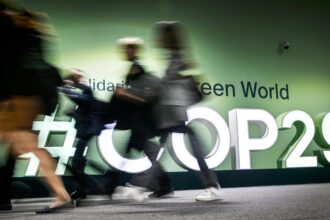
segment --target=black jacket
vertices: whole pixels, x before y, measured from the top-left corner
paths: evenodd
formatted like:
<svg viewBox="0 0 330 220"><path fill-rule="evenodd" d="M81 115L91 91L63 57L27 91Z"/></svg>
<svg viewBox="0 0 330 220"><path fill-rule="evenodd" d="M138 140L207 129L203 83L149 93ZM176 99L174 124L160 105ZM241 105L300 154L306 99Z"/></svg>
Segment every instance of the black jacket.
<svg viewBox="0 0 330 220"><path fill-rule="evenodd" d="M44 40L40 33L30 28L18 27L7 17L0 13L0 85L0 100L9 98L12 96L39 96L42 104L43 110L41 113L50 115L55 110L58 100L57 91L57 87L61 85L62 81L58 69L46 62L44 58Z"/></svg>
<svg viewBox="0 0 330 220"><path fill-rule="evenodd" d="M84 84L80 84L76 87L81 90L81 93L65 88L61 91L66 94L78 107L72 112L72 116L75 120L75 127L77 131L77 138L84 138L95 135L99 135L102 130L103 130L104 126L104 116L106 103L95 99L93 95L92 89L88 86Z"/></svg>
<svg viewBox="0 0 330 220"><path fill-rule="evenodd" d="M136 103L127 101L114 96L111 98L109 106L109 113L113 119L117 121L116 129L143 129L150 130L151 133L154 129L154 125L153 104L157 101L158 97L158 90L160 82L158 78L146 72L142 66L136 62L134 62L131 68L130 73L133 69L135 74L128 74L126 78L126 91L131 94L135 96L139 97L145 100L145 103Z"/></svg>

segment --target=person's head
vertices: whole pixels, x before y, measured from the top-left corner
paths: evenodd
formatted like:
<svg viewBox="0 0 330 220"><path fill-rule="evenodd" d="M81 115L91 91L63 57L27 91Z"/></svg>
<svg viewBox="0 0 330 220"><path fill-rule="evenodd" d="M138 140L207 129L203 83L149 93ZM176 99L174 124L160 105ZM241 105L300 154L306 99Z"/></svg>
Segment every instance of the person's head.
<svg viewBox="0 0 330 220"><path fill-rule="evenodd" d="M14 26L20 29L34 32L35 36L37 36L43 39L45 39L50 40L50 39L53 35L54 30L52 26L51 26L49 22L49 18L47 14L42 12L34 11L27 9L18 9L16 10L12 8L8 8L8 9L2 12L7 18L9 18Z"/></svg>
<svg viewBox="0 0 330 220"><path fill-rule="evenodd" d="M155 23L155 29L154 27L155 33L155 37L156 43L158 47L173 50L182 50L186 48L186 32L182 24L176 21L163 21Z"/></svg>
<svg viewBox="0 0 330 220"><path fill-rule="evenodd" d="M12 2L7 0L0 0L0 13L1 19L5 18L7 20L11 21L12 25L13 23L14 25L16 16L20 15L20 14L25 10Z"/></svg>
<svg viewBox="0 0 330 220"><path fill-rule="evenodd" d="M139 51L144 43L142 39L137 37L124 37L126 38L121 38L118 40L118 44L124 54L126 60L131 61L135 60L138 56Z"/></svg>
<svg viewBox="0 0 330 220"><path fill-rule="evenodd" d="M21 12L17 19L18 26L20 26L23 28L29 29L34 31L34 32L38 33L39 37L46 38L52 37L54 29L53 28L49 21L50 20L47 14L47 13L29 10L25 10Z"/></svg>

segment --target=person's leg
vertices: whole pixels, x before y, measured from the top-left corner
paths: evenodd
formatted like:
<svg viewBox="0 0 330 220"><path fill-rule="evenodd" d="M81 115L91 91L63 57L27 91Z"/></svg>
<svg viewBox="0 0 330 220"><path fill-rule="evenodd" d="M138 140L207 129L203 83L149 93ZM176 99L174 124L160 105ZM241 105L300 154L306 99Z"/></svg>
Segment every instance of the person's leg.
<svg viewBox="0 0 330 220"><path fill-rule="evenodd" d="M196 201L212 201L220 199L220 186L217 179L216 175L209 169L205 161L204 156L203 149L202 151L201 145L197 137L191 128L187 127L187 131L186 132L188 135L192 150L194 155L197 160L200 170L201 178L204 184L205 188L205 192L204 192L196 197Z"/></svg>
<svg viewBox="0 0 330 220"><path fill-rule="evenodd" d="M128 142L126 146L126 154L128 155L132 149L135 149L139 151L143 151L143 145L146 139L146 133L144 130L144 128L138 128L136 129L131 129L131 134L129 138Z"/></svg>
<svg viewBox="0 0 330 220"><path fill-rule="evenodd" d="M48 207L50 207L51 208L61 203L70 201L70 197L67 192L61 179L56 175L55 174L55 169L56 169L54 161L50 156L48 152L47 152L43 149L38 148L32 152L37 156L40 161L40 169L44 176L44 178L45 182L49 185L51 189L55 194L56 197L58 201L56 201Z"/></svg>
<svg viewBox="0 0 330 220"><path fill-rule="evenodd" d="M192 152L198 163L200 170L201 171L197 173L200 175L202 181L205 188L212 187L218 187L218 182L216 177L213 173L208 167L205 161L202 146L196 135L192 129L184 124L175 127L169 128L167 133L173 132L187 134L190 144L192 151ZM164 137L163 139L163 143L165 141Z"/></svg>
<svg viewBox="0 0 330 220"><path fill-rule="evenodd" d="M88 137L84 138L80 138L77 143L75 147L76 149L74 155L72 159L72 168L73 168L77 171L83 171L85 167L86 163L86 161L83 154L86 148L87 143L90 138Z"/></svg>
<svg viewBox="0 0 330 220"><path fill-rule="evenodd" d="M156 144L151 141L147 140L152 137L149 126L142 126L140 125L135 128L131 129L131 135L127 145L126 154L128 154L130 150L134 148L135 149L141 152L144 152L151 162L152 164L156 161L157 157L160 147ZM141 173L133 175L133 176L130 182L132 185L139 186L145 188L150 188L149 183L150 181L152 168L149 169Z"/></svg>
<svg viewBox="0 0 330 220"><path fill-rule="evenodd" d="M129 154L132 149L134 149L140 152L143 151L144 145L146 138L145 130L142 127L141 129L137 128L138 129L131 129L131 134L126 147L126 155L130 155ZM148 175L148 172L141 172L143 173L133 174L129 182L130 185L135 186L141 188L148 188L148 184L145 181Z"/></svg>
<svg viewBox="0 0 330 220"><path fill-rule="evenodd" d="M83 154L86 148L86 146L90 137L85 137L87 138L80 138L77 143L75 147L76 149L74 155L72 159L72 164L67 166L72 173L73 177L77 183L77 187L75 191L71 194L72 199L86 198L86 194L87 184L86 176L84 173L84 169L86 165L86 161Z"/></svg>
<svg viewBox="0 0 330 220"><path fill-rule="evenodd" d="M54 193L56 198L55 202L51 203L47 208L47 212L54 208L61 207L69 202L70 202L70 197L66 190L62 181L59 177L55 175L55 162L48 153L43 149L38 148L37 143L38 145L38 140L37 135L30 131L20 131L16 132L11 132L6 137L8 141L11 145L11 150L13 153L13 157L24 153L31 152L35 154L40 161L40 168L44 176L44 179L46 183Z"/></svg>
<svg viewBox="0 0 330 220"><path fill-rule="evenodd" d="M150 189L152 185L157 185L157 189L152 193L149 196L149 198L157 198L166 196L174 193L173 187L170 179L166 172L164 170L162 166L158 161L157 159L160 149L161 149L159 145L155 143L150 141L146 141L144 145L145 152L152 164L152 166L149 171L148 179L146 181L149 186Z"/></svg>
<svg viewBox="0 0 330 220"><path fill-rule="evenodd" d="M161 192L163 196L168 193L173 191L170 180L163 170L160 164L158 163L157 158L160 148L157 144L147 139L153 137L148 127L139 126L139 128L131 130L131 135L127 145L127 155L132 148L140 151L144 151L144 152L152 163L152 167L149 169L141 173L133 175L129 183L130 187L121 187L120 193L124 195L125 198L140 201L144 200L143 192L147 189L157 192Z"/></svg>
<svg viewBox="0 0 330 220"><path fill-rule="evenodd" d="M120 176L121 172L111 171L107 171L106 174L107 179L108 179L106 184L108 185L109 193L113 194L118 197L118 196L123 199L133 200L138 201L140 202L144 200L144 196L143 194L145 187L144 181L140 181L140 174L134 174L130 180L129 183L126 183L126 186L119 186L115 188L113 187L117 186L118 180ZM132 129L130 130L131 134L127 143L126 146L125 152L126 156L128 156L131 150L134 149L141 151L143 142L143 135L144 131L142 130L136 130ZM114 178L112 182L111 177L115 177Z"/></svg>
<svg viewBox="0 0 330 220"><path fill-rule="evenodd" d="M190 143L194 156L197 160L198 164L200 168L200 173L202 177L203 185L204 183L205 188L212 187L218 187L219 185L218 181L215 174L209 169L205 161L204 154L203 150L202 150L200 142L197 137L193 130L191 128L187 127L187 132Z"/></svg>
<svg viewBox="0 0 330 220"><path fill-rule="evenodd" d="M101 184L95 180L94 183L94 188L95 186L99 192L103 191L102 192L110 196L112 196L113 193L115 189L118 185L119 183L119 179L121 175L121 172L116 170L111 170L103 166L98 162L91 160L86 160L87 163L91 168L100 173L103 173L104 180ZM97 184L100 187L96 187Z"/></svg>
<svg viewBox="0 0 330 220"><path fill-rule="evenodd" d="M11 185L13 172L15 164L15 157L9 155L6 162L3 166L0 167L0 178L1 182L0 193L0 211L5 210L10 210L12 209L11 200Z"/></svg>

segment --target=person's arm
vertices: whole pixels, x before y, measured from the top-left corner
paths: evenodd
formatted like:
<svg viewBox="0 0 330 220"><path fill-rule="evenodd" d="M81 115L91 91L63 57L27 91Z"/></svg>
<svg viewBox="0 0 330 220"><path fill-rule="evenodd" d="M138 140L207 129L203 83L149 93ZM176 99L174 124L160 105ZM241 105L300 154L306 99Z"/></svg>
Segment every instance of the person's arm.
<svg viewBox="0 0 330 220"><path fill-rule="evenodd" d="M121 98L126 98L127 101L135 101L135 103L151 103L158 99L159 95L160 95L161 87L160 80L156 77L149 74L145 74L143 78L143 83L140 83L139 86L135 86L124 89L119 92L122 92L126 94Z"/></svg>
<svg viewBox="0 0 330 220"><path fill-rule="evenodd" d="M74 102L78 105L81 105L90 103L90 102L93 97L92 91L91 88L84 84L81 84L81 83L77 85L72 85L82 90L82 94L72 90L72 88L69 88L63 87L59 90L62 92Z"/></svg>
<svg viewBox="0 0 330 220"><path fill-rule="evenodd" d="M138 104L142 104L146 103L146 100L136 95L129 93L126 89L122 88L117 88L115 92L115 96L121 99L125 100L129 102L137 103Z"/></svg>

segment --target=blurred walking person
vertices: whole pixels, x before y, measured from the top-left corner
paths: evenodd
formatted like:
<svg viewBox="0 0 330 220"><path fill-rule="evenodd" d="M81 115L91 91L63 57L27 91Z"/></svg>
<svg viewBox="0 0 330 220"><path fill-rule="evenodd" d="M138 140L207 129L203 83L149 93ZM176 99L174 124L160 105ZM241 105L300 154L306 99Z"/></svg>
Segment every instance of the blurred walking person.
<svg viewBox="0 0 330 220"><path fill-rule="evenodd" d="M169 178L162 168L157 158L161 146L150 140L156 136L156 130L152 111L154 103L158 100L158 93L157 89L160 82L158 78L147 72L141 64L139 58L140 51L143 45L143 39L136 37L126 37L118 40L118 43L126 61L130 62L130 67L126 76L125 84L125 88L117 88L110 102L109 114L117 121L115 129L130 130L130 136L126 148L126 155L133 149L146 154L152 165L150 169L142 173L134 175L130 182L131 187L121 188L122 191L131 195L132 199L144 200L141 188L154 189L158 192L168 194L173 193L172 185Z"/></svg>
<svg viewBox="0 0 330 220"><path fill-rule="evenodd" d="M113 191L111 184L112 174L110 171L105 174L106 186L103 190L101 185L91 177L84 173L84 170L86 166L86 158L83 156L88 143L93 137L99 135L104 128L104 119L106 103L100 100L98 100L94 97L92 89L84 82L84 71L77 69L69 69L69 75L64 82L64 86L60 88L60 91L76 104L75 108L67 114L75 119L75 127L77 131L76 137L78 140L75 147L76 149L72 161L71 166L67 165L77 183L77 187L70 195L73 200L85 199L88 194L99 191L104 191L109 195L111 195ZM93 161L89 161L90 164Z"/></svg>
<svg viewBox="0 0 330 220"><path fill-rule="evenodd" d="M197 102L201 99L201 95L197 90L194 81L191 77L182 75L182 72L191 69L195 64L189 60L187 36L183 25L178 22L166 21L156 23L155 28L155 35L157 46L169 52L168 63L165 75L162 79L162 93L159 102L155 109L155 115L157 123L157 127L161 133L160 143L164 146L166 140L171 132L182 133L186 134L188 136L193 153L198 163L200 170L201 177L206 191L196 197L196 201L211 201L220 199L220 187L217 179L215 175L208 167L204 159L203 150L201 144L193 130L184 123L188 120L186 111L188 107Z"/></svg>
<svg viewBox="0 0 330 220"><path fill-rule="evenodd" d="M10 146L9 150L11 157L16 157L22 154L30 152L34 153L40 161L40 168L44 176L45 183L48 185L55 195L55 201L51 203L46 207L36 212L39 213L49 213L68 206L71 200L60 178L55 175L55 163L49 154L44 149L38 148L38 135L32 131L32 125L33 121L38 114L49 114L50 108L54 106L54 92L61 81L60 77L56 69L47 63L44 59L44 43L47 36L46 27L48 27L44 22L45 17L40 13L24 10L13 10L6 5L6 3L1 1L1 20L3 31L1 31L1 44L3 47L1 59L1 73L6 81L2 81L0 96L0 141ZM12 174L12 171L6 171Z"/></svg>

